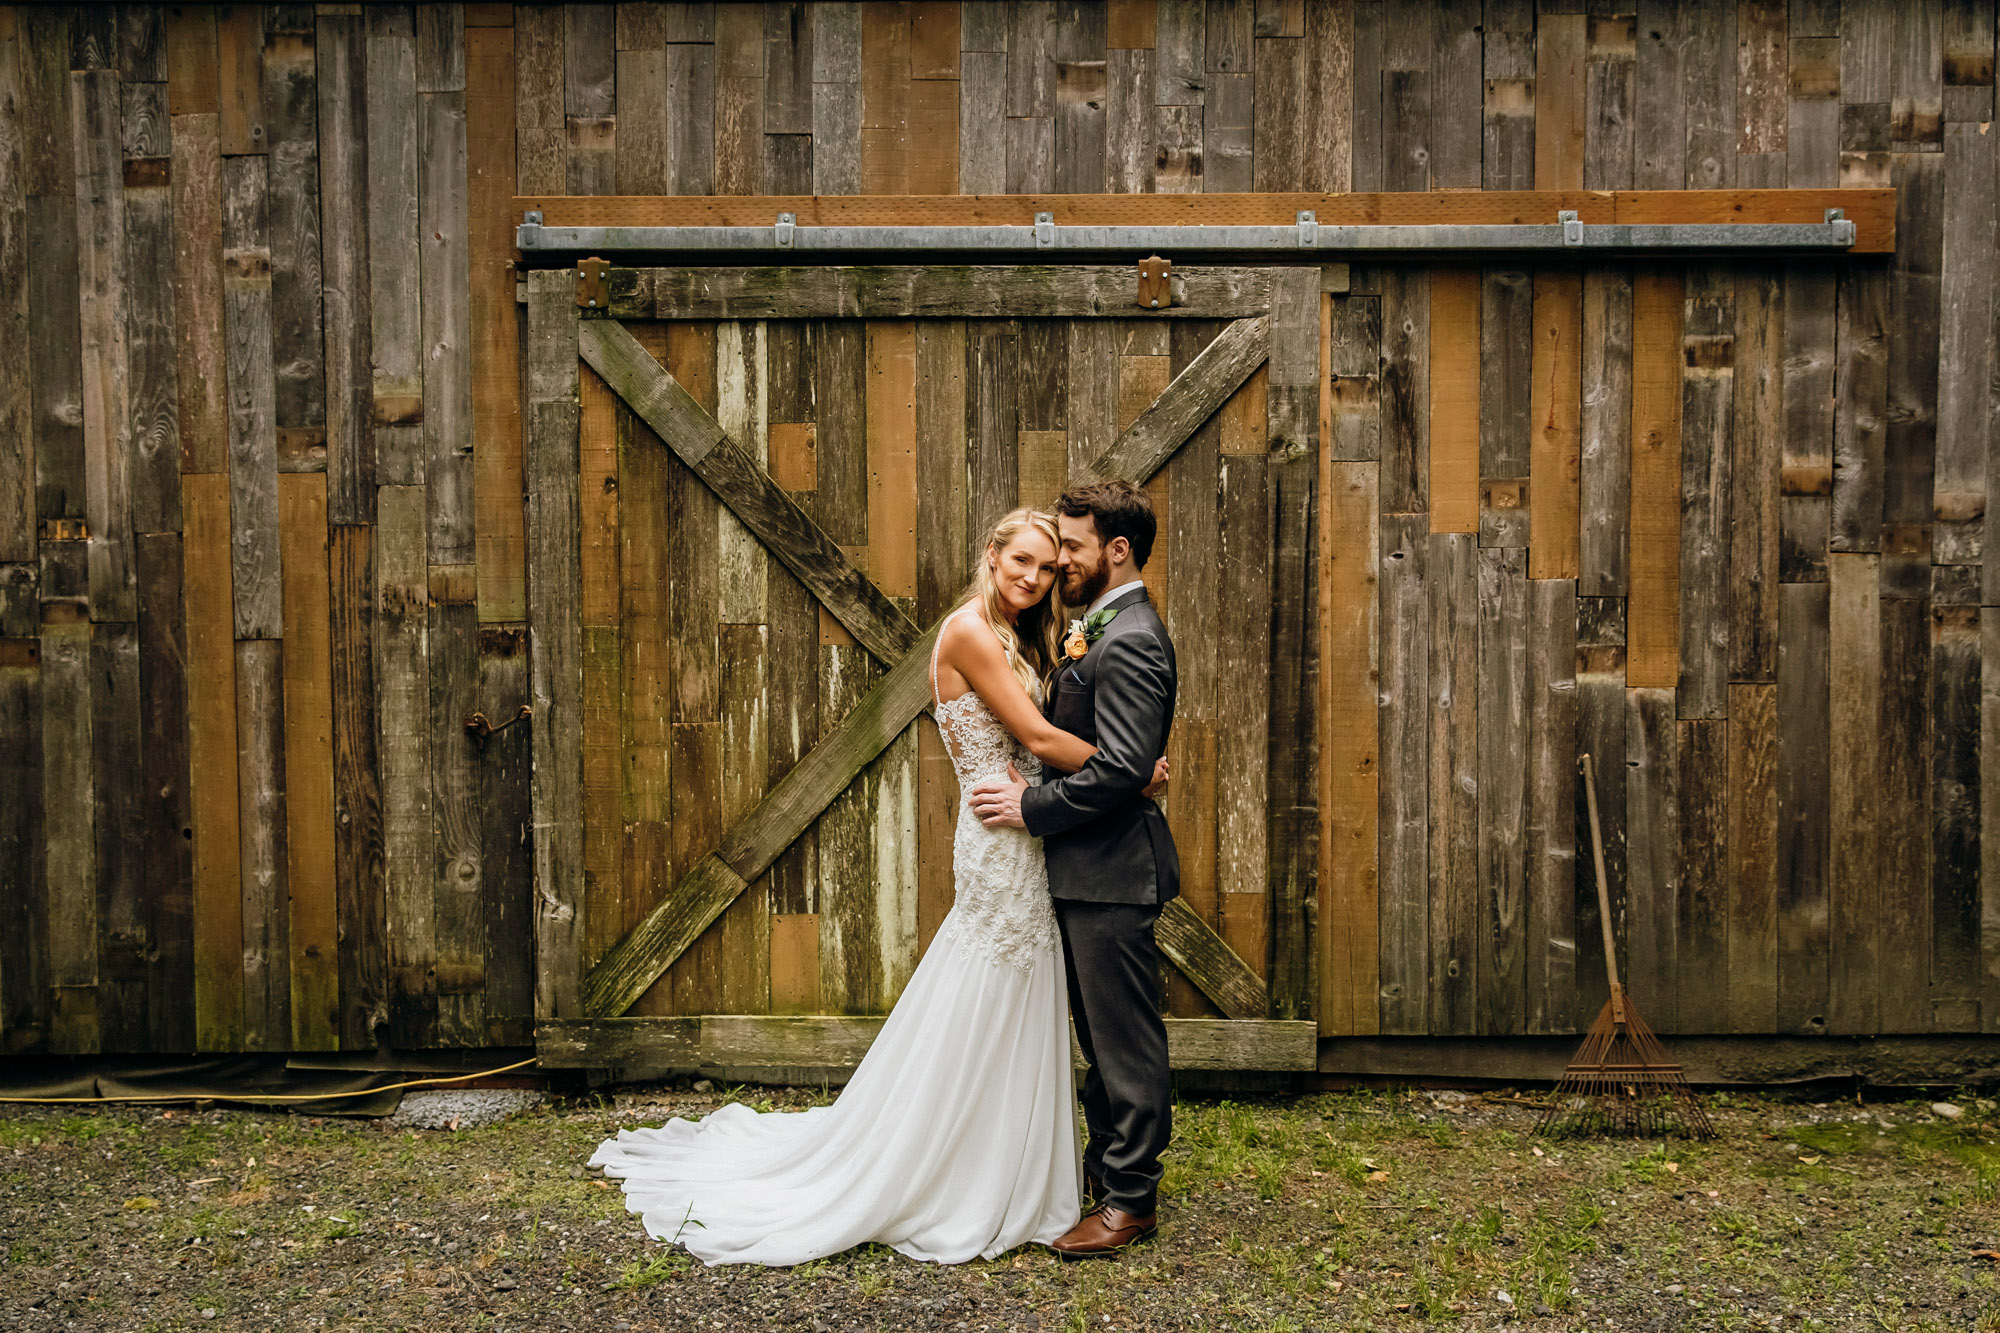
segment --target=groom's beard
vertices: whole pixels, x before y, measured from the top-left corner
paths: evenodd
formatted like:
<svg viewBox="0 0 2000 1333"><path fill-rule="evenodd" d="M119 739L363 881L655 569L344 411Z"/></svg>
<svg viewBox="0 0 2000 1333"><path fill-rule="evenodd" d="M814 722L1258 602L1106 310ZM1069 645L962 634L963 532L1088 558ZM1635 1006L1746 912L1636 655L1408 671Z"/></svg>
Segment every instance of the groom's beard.
<svg viewBox="0 0 2000 1333"><path fill-rule="evenodd" d="M1086 572L1073 564L1064 577L1062 591L1064 603L1072 607L1084 607L1096 599L1108 587L1109 573L1108 563L1100 562Z"/></svg>

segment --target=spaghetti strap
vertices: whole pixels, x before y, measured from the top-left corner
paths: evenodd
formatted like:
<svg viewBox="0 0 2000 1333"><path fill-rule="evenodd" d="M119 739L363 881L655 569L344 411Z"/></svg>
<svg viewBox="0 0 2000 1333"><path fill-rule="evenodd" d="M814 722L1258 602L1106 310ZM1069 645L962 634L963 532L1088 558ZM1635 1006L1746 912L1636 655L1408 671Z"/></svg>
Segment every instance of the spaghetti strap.
<svg viewBox="0 0 2000 1333"><path fill-rule="evenodd" d="M930 661L930 675L934 707L941 706L942 702L939 693L937 679L937 671L943 633L945 625L958 614L958 609L954 609L940 624L937 636L934 640Z"/></svg>
<svg viewBox="0 0 2000 1333"><path fill-rule="evenodd" d="M930 661L930 680L932 687L933 701L934 707L941 705L941 701L939 697L937 681L937 670L943 630L941 623L937 637L934 641Z"/></svg>

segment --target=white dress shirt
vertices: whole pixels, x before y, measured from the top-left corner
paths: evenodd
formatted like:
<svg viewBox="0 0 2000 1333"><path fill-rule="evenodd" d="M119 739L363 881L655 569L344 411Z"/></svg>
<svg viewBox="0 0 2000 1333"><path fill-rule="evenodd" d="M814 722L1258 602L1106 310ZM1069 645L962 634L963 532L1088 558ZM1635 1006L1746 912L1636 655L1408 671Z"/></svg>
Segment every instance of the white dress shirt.
<svg viewBox="0 0 2000 1333"><path fill-rule="evenodd" d="M1144 587L1143 579L1135 578L1102 593L1091 603L1084 613L1086 617L1094 613L1116 598L1134 588Z"/></svg>

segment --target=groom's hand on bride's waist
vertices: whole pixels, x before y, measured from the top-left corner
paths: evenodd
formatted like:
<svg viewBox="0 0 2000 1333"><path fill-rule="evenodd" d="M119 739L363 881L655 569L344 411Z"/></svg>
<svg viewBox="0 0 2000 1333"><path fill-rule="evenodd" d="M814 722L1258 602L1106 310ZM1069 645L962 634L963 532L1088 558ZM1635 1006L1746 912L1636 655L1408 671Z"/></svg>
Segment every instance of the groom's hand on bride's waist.
<svg viewBox="0 0 2000 1333"><path fill-rule="evenodd" d="M1014 765L1010 762L1006 779L990 778L975 784L971 790L969 802L976 815L989 827L1025 827L1021 811L1021 796L1027 784Z"/></svg>

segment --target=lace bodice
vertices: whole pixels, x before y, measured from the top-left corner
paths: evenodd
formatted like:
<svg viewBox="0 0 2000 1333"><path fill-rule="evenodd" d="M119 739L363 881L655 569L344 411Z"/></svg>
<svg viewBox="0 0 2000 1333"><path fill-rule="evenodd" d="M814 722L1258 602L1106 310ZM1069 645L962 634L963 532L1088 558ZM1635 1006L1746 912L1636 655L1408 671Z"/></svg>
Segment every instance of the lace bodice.
<svg viewBox="0 0 2000 1333"><path fill-rule="evenodd" d="M953 763L961 795L954 841L955 904L940 927L996 959L1026 970L1039 950L1054 946L1058 937L1040 840L1017 828L988 828L974 813L966 800L973 785L989 777L1004 777L1011 762L1032 786L1040 780L1043 765L994 716L977 694L970 690L949 700L938 699L937 675L938 649L934 645L931 670L937 725Z"/></svg>

